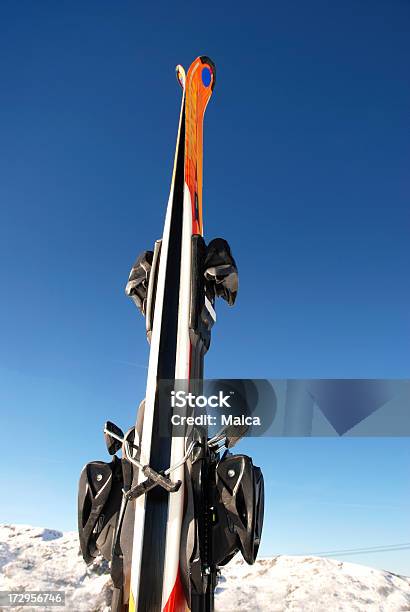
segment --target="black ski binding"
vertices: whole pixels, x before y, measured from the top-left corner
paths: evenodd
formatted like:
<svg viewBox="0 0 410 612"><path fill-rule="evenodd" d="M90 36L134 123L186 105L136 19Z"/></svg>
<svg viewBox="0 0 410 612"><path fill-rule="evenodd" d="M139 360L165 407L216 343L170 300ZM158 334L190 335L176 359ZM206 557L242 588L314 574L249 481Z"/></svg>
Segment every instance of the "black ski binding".
<svg viewBox="0 0 410 612"><path fill-rule="evenodd" d="M200 280L205 280L207 298L213 303L216 297L220 297L226 301L232 306L236 299L238 288L238 270L229 245L225 239L215 238L206 246L201 236L193 236L193 239L200 239L203 244L203 255L200 263L202 270L195 276ZM153 308L160 255L161 241L156 241L153 251L145 251L139 255L132 267L125 290L126 295L132 298L139 310L147 319L147 333L152 332Z"/></svg>
<svg viewBox="0 0 410 612"><path fill-rule="evenodd" d="M139 255L131 270L125 291L127 296L131 297L138 308L143 315L146 316L147 297L149 281L153 260L153 251L145 251L140 255Z"/></svg>
<svg viewBox="0 0 410 612"><path fill-rule="evenodd" d="M239 550L248 564L254 564L259 547L263 523L264 501L264 484L261 469L253 465L251 458L245 455L231 455L227 450L216 466L216 475L215 479L216 495L212 525L212 552L213 562L217 565L225 565Z"/></svg>
<svg viewBox="0 0 410 612"><path fill-rule="evenodd" d="M122 497L123 477L120 461L115 455L111 463L96 461L87 464L82 471L79 484L78 507L78 523L80 546L83 557L87 564L92 563L100 552L108 562L111 558L111 551L112 541Z"/></svg>
<svg viewBox="0 0 410 612"><path fill-rule="evenodd" d="M226 301L231 307L236 299L238 288L238 272L236 264L227 241L221 238L215 238L207 245L203 274L206 280L206 288L213 302L216 297L220 297Z"/></svg>

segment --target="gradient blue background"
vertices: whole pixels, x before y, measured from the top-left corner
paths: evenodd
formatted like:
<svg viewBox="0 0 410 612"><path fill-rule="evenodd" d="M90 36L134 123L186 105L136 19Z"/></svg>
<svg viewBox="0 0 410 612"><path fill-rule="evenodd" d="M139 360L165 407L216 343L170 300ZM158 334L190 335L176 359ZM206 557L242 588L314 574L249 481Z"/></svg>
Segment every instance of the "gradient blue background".
<svg viewBox="0 0 410 612"><path fill-rule="evenodd" d="M143 322L122 291L134 257L160 236L170 182L180 94L173 71L177 62L188 66L197 55L207 53L217 64L217 85L205 119L204 205L206 238L221 235L229 239L240 270L240 295L233 311L221 304L207 364L207 377L409 377L409 215L409 3L383 1L330 3L325 1L190 3L97 2L3 1L0 10L0 339L0 402L2 429L1 494L0 520L75 529L77 478L87 460L106 457L101 430L107 416L125 427L134 421L136 406L144 391L148 353ZM409 542L409 440L266 440L241 444L264 469L267 483L267 512L262 554L299 553ZM344 558L410 574L409 550Z"/></svg>

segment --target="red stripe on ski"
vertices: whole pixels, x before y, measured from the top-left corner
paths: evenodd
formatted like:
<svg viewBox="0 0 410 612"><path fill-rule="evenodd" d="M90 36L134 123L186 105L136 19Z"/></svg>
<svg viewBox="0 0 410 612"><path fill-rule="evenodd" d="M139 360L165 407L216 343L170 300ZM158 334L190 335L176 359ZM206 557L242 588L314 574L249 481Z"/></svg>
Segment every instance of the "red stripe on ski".
<svg viewBox="0 0 410 612"><path fill-rule="evenodd" d="M176 581L170 595L168 600L162 612L186 612L188 609L182 584L180 576L180 571L178 570Z"/></svg>

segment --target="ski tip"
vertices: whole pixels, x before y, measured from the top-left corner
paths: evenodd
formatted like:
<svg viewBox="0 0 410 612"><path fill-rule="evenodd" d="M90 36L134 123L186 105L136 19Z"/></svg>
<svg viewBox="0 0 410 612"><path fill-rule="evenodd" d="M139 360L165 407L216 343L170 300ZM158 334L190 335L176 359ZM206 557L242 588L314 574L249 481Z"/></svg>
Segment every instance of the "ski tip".
<svg viewBox="0 0 410 612"><path fill-rule="evenodd" d="M180 85L183 90L185 89L186 75L184 68L179 63L176 67L176 76L178 81Z"/></svg>
<svg viewBox="0 0 410 612"><path fill-rule="evenodd" d="M199 58L202 64L204 65L202 69L202 82L205 87L211 86L211 90L213 90L215 85L216 79L216 67L213 61L207 56L200 56Z"/></svg>

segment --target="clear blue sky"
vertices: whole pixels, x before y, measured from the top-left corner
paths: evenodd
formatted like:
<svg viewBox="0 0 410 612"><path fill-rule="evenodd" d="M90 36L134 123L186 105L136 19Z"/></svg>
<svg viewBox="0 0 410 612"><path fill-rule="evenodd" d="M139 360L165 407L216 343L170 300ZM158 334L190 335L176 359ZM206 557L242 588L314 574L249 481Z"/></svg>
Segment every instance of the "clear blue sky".
<svg viewBox="0 0 410 612"><path fill-rule="evenodd" d="M398 1L330 3L326 1L190 3L96 2L2 2L0 13L0 253L1 276L0 329L0 404L3 440L1 520L75 529L77 478L84 462L106 457L101 430L107 416L125 426L133 421L137 404L144 392L148 350L141 319L122 291L134 257L160 236L170 180L180 94L173 71L177 62L187 66L199 54L208 54L217 64L217 85L205 119L205 237L225 236L230 242L240 270L240 294L234 310L221 303L206 372L209 377L409 377L409 180L408 112L410 93L410 4ZM262 554L311 552L410 542L409 440L265 440L243 444L265 471L268 501ZM350 558L410 574L409 551Z"/></svg>

